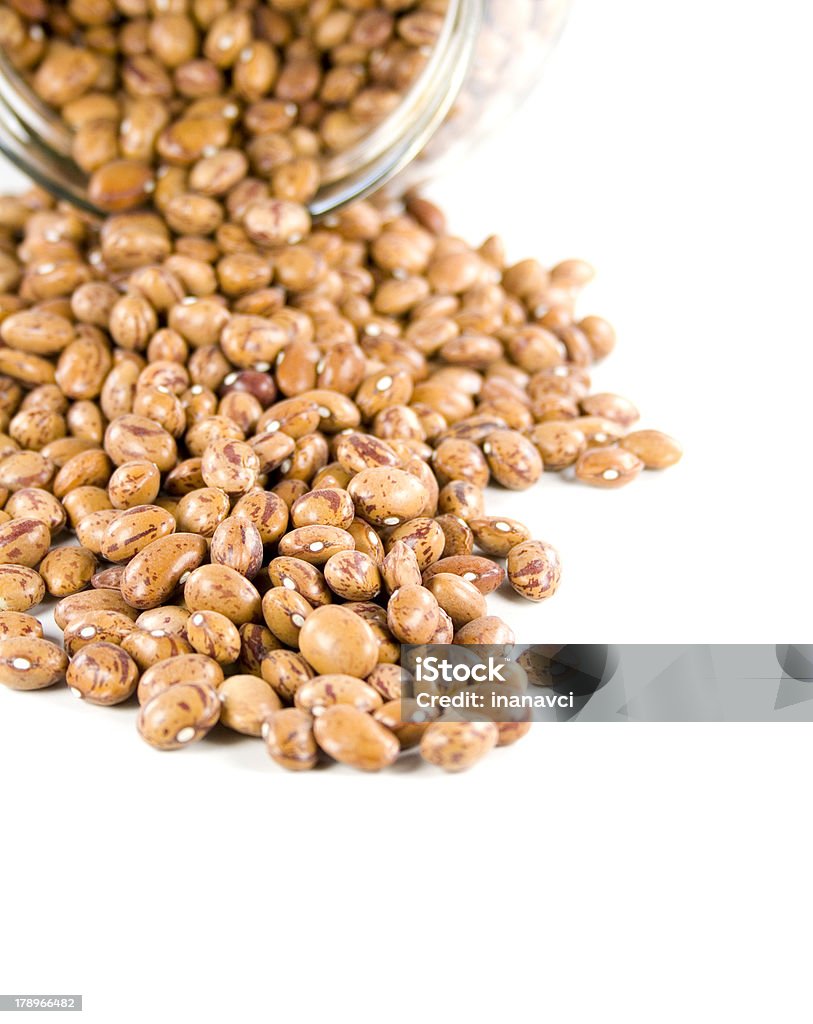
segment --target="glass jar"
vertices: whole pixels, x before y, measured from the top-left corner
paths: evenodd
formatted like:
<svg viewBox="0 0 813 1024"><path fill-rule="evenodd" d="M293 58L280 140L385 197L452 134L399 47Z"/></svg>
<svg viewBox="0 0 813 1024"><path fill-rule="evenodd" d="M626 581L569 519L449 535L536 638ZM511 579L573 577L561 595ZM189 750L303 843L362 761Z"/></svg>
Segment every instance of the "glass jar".
<svg viewBox="0 0 813 1024"><path fill-rule="evenodd" d="M560 33L570 0L449 0L444 26L425 67L394 110L361 141L323 161L322 186L310 205L313 216L321 216L390 184L401 192L426 180L504 122L537 82L545 59ZM86 189L87 178L71 158L70 129L27 87L0 50L0 150L28 176L54 193L92 212Z"/></svg>

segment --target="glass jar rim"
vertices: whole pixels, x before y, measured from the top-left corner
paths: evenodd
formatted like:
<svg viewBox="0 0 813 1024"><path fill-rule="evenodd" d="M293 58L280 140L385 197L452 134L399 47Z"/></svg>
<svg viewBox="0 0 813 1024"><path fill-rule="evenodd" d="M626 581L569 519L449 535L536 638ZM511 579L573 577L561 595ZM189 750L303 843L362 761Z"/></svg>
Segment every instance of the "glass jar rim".
<svg viewBox="0 0 813 1024"><path fill-rule="evenodd" d="M323 159L323 181L309 208L314 217L324 216L379 189L418 156L452 108L468 72L482 18L483 0L449 0L443 26L426 64L394 109L367 134L347 149ZM93 215L102 215L87 197L87 176L71 158L71 132L21 78L4 53L0 52L0 150L23 172L44 187Z"/></svg>

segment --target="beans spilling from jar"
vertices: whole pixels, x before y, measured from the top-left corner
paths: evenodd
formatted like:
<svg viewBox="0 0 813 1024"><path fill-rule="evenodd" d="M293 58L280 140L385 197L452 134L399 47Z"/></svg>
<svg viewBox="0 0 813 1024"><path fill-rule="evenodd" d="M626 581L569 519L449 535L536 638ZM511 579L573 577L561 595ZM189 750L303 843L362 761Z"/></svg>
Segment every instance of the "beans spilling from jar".
<svg viewBox="0 0 813 1024"><path fill-rule="evenodd" d="M509 644L516 638L510 624L487 612L487 595L502 587L540 603L554 596L562 573L557 549L516 519L487 514L488 485L521 492L556 474L613 489L680 459L679 444L660 431L636 429L638 414L629 399L591 391L590 366L610 353L616 337L605 319L575 314L576 299L593 274L587 263L568 259L549 270L533 258L510 264L496 235L474 248L447 231L441 210L416 196L401 204L361 202L316 225L303 204L272 196L266 182L249 177L231 184L218 204L223 222L179 225L159 210L110 216L99 229L37 190L0 201L0 680L18 690L66 684L79 700L102 706L138 700L138 732L154 748L173 751L201 741L217 724L264 740L272 759L288 770L309 770L325 757L367 771L386 767L406 748L417 747L426 762L457 772L523 735L530 725L434 718L401 698L400 643ZM64 650L44 637L31 609L53 597Z"/></svg>
<svg viewBox="0 0 813 1024"><path fill-rule="evenodd" d="M35 2L0 4L0 47L40 100L56 110L72 134L72 157L89 178L89 197L102 211L117 212L142 206L152 196L176 231L196 233L204 222L211 231L222 224L222 200L248 173L261 180L273 197L301 203L311 201L319 186L324 158L355 145L391 112L424 68L443 27L448 0L341 0L276 0L272 5L250 0L235 5L225 0L72 0L68 5Z"/></svg>

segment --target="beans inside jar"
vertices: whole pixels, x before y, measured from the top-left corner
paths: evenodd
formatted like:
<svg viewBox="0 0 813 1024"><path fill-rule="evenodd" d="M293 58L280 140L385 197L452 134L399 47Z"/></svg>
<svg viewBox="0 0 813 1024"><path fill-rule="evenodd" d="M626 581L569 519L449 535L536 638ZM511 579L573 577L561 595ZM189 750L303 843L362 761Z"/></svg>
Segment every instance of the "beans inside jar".
<svg viewBox="0 0 813 1024"><path fill-rule="evenodd" d="M300 772L328 760L366 771L385 769L407 748L444 771L459 771L526 734L526 723L460 722L444 715L420 718L402 695L401 643L513 644L513 626L487 610L494 591L544 603L558 592L563 560L548 538L537 538L520 516L534 498L517 495L512 518L487 512L491 492L546 487L551 502L562 477L609 491L678 463L683 452L673 437L639 424L639 408L622 395L593 388L591 374L615 346L615 331L603 318L576 310L593 269L580 260L507 262L498 236L472 246L448 233L443 212L422 197L364 200L316 223L307 208L320 184L320 160L350 145L381 120L420 72L441 27L444 2L339 5L286 3L272 9L124 4L59 21L56 5L41 12L48 25L37 51L4 47L42 100L59 111L73 131L75 157L90 177L90 196L108 215L99 225L38 189L0 202L0 682L20 691L64 684L87 705L140 704L137 732L155 750L180 750L226 728L264 746L277 767ZM0 34L31 28L38 4L0 5ZM53 597L64 650L45 638L32 610Z"/></svg>

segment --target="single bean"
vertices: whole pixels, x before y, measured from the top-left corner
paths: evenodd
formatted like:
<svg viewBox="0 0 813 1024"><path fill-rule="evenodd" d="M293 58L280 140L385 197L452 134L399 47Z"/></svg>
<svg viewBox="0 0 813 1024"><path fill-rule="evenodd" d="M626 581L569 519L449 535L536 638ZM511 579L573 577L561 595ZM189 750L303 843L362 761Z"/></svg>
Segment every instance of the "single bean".
<svg viewBox="0 0 813 1024"><path fill-rule="evenodd" d="M271 714L262 725L261 729L269 756L282 767L292 771L306 771L315 767L318 760L318 751L313 732L313 717L298 708L285 708Z"/></svg>
<svg viewBox="0 0 813 1024"><path fill-rule="evenodd" d="M52 686L63 678L68 667L68 659L64 652L54 643L35 636L25 635L21 636L3 636L0 640L0 683L12 689L23 690L34 690Z"/></svg>
<svg viewBox="0 0 813 1024"><path fill-rule="evenodd" d="M159 750L177 750L200 740L212 729L219 719L221 710L221 703L216 690L205 683L181 683L159 693L142 706L137 719L138 732L148 744Z"/></svg>
<svg viewBox="0 0 813 1024"><path fill-rule="evenodd" d="M137 689L139 670L134 660L119 646L105 642L87 644L73 657L67 669L66 682L74 695L91 703L106 706L122 703L130 698Z"/></svg>

